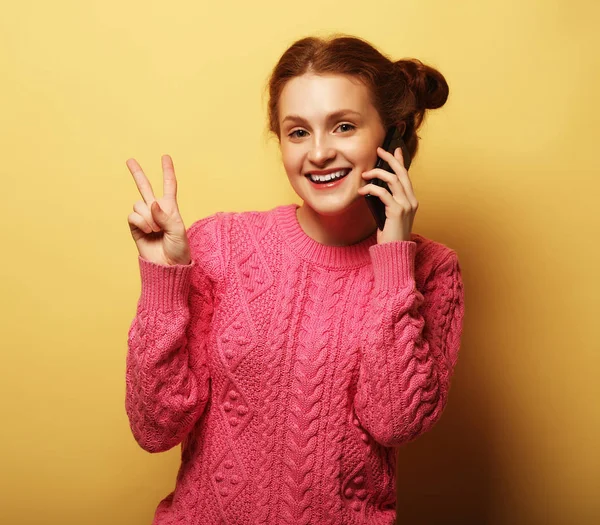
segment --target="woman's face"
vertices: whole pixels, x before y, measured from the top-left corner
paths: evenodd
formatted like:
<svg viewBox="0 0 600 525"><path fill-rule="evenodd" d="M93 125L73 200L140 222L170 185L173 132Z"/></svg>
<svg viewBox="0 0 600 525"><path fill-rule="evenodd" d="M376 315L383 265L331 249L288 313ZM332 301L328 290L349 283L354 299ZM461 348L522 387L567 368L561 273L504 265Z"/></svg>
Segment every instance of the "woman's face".
<svg viewBox="0 0 600 525"><path fill-rule="evenodd" d="M370 101L366 86L357 79L343 75L317 75L308 73L288 81L281 94L279 103L280 145L284 167L293 189L310 208L322 215L335 215L348 210L354 205L367 206L363 196L356 191L368 182L360 174L373 168L377 160L377 147L382 144L385 134L385 130L377 111ZM306 176L310 171L345 169L349 173L333 187L315 184Z"/></svg>

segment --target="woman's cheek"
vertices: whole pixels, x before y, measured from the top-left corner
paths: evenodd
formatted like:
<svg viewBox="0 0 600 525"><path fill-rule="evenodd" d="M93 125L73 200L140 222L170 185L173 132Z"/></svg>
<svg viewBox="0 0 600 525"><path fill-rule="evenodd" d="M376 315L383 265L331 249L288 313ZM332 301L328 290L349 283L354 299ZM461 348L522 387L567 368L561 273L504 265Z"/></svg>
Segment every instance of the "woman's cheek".
<svg viewBox="0 0 600 525"><path fill-rule="evenodd" d="M367 169L371 169L375 166L377 159L377 145L373 144L369 144L368 146L363 148L360 163Z"/></svg>
<svg viewBox="0 0 600 525"><path fill-rule="evenodd" d="M289 153L283 153L282 156L282 160L284 167L285 171L290 175L294 174L295 169L295 165L294 160L290 155Z"/></svg>
<svg viewBox="0 0 600 525"><path fill-rule="evenodd" d="M301 158L298 152L288 149L282 151L282 160L285 168L288 173L292 174L296 173L297 174L302 167L301 162Z"/></svg>
<svg viewBox="0 0 600 525"><path fill-rule="evenodd" d="M349 147L345 149L344 155L353 165L369 169L375 164L377 155L376 152L378 147L371 141L366 142L362 140L353 141L352 144L348 144Z"/></svg>

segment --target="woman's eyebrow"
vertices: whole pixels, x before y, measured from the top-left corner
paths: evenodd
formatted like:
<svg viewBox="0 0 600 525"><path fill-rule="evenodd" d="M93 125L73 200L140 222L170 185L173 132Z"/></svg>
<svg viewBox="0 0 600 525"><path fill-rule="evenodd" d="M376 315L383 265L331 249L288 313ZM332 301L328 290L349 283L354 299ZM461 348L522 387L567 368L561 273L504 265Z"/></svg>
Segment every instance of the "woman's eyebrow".
<svg viewBox="0 0 600 525"><path fill-rule="evenodd" d="M344 116L349 115L353 115L361 117L361 114L353 110L347 109L343 109L332 113L327 116L327 121L335 120ZM283 119L282 124L289 120L292 121L296 121L306 123L307 121L302 117L298 115L288 115Z"/></svg>

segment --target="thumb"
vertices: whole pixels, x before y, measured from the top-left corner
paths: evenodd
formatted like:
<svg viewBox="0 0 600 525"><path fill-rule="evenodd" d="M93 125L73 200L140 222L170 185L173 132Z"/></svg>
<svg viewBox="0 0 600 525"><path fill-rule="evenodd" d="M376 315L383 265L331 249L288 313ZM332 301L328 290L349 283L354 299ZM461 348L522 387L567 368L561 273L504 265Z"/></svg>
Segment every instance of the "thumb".
<svg viewBox="0 0 600 525"><path fill-rule="evenodd" d="M150 207L150 210L153 218L160 228L161 227L165 231L168 221L169 217L159 205L157 201L153 201Z"/></svg>

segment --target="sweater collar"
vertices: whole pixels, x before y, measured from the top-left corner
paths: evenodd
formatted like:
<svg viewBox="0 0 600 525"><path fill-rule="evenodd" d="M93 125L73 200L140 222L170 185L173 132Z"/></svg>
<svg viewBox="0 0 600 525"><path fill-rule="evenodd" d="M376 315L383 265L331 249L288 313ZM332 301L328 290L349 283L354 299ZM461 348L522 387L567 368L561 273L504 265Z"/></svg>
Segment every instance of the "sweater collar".
<svg viewBox="0 0 600 525"><path fill-rule="evenodd" d="M293 203L288 205L279 206L275 208L275 219L277 228L283 239L295 254L309 262L321 266L342 269L347 269L362 266L370 262L369 248L377 243L376 231L368 237L357 243L346 246L336 246L321 244L307 235L299 224L296 213L300 205Z"/></svg>

